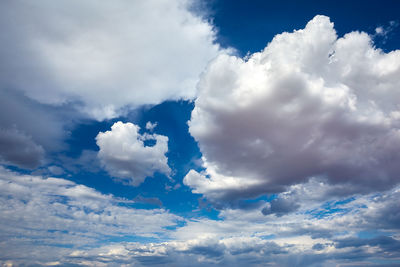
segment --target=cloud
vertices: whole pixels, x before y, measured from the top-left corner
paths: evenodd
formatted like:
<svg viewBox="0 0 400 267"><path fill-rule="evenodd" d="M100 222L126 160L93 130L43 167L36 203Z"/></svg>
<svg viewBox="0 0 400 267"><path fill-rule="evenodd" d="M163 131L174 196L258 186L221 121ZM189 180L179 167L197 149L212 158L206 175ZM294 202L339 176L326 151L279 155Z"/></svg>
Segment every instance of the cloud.
<svg viewBox="0 0 400 267"><path fill-rule="evenodd" d="M59 178L44 178L40 176L22 175L0 167L0 248L2 252L0 256L0 263L10 260L18 262L22 265L26 264L43 265L47 262L55 261L68 262L65 258L75 250L99 246L110 240L163 237L164 227L173 227L183 219L162 209L135 209L133 201L117 198L112 195L105 195L89 187Z"/></svg>
<svg viewBox="0 0 400 267"><path fill-rule="evenodd" d="M242 59L234 56L222 55L213 60L203 74L198 86L199 92L189 124L190 133L196 139L203 155L204 171L190 170L183 182L192 188L192 192L202 194L209 199L231 201L243 198L254 198L263 194L284 192L289 186L303 183L312 177L324 179L331 184L340 185L361 193L387 189L399 182L400 160L400 108L398 102L400 98L400 50L385 53L374 47L370 36L362 32L350 32L339 39L328 17L316 16L302 30L276 35L264 50Z"/></svg>
<svg viewBox="0 0 400 267"><path fill-rule="evenodd" d="M21 92L0 87L0 124L2 129L9 131L14 131L15 129L22 134L29 136L32 140L32 141L41 146L47 151L58 151L64 147L62 140L67 136L67 131L64 129L69 126L73 120L77 118L76 113L71 111L69 107L65 106L57 108L47 105L41 104L25 96Z"/></svg>
<svg viewBox="0 0 400 267"><path fill-rule="evenodd" d="M147 125L145 126L147 130L152 131L157 127L157 122L153 123L149 121L145 124Z"/></svg>
<svg viewBox="0 0 400 267"><path fill-rule="evenodd" d="M375 33L372 37L374 38L374 41L381 41L382 43L386 43L386 41L390 38L392 33L395 29L395 28L399 26L399 22L397 21L390 21L388 26L380 26L375 29Z"/></svg>
<svg viewBox="0 0 400 267"><path fill-rule="evenodd" d="M155 172L159 172L169 176L171 170L168 165L168 160L165 155L168 151L168 137L161 135L144 133L143 135L139 133L140 127L131 123L123 123L119 121L111 127L111 131L101 132L96 136L96 141L99 148L98 156L106 170L113 176L119 178L131 185L136 186L140 185L146 178L153 176ZM155 142L153 146L145 144L150 141Z"/></svg>
<svg viewBox="0 0 400 267"><path fill-rule="evenodd" d="M251 209L245 210L228 208L221 211L218 220L202 218L188 219L184 225L169 233L169 240L165 242L140 244L134 243L122 243L89 250L79 250L74 253L75 259L86 260L92 263L101 260L105 262L133 262L139 266L162 264L181 266L235 266L239 265L256 266L294 266L345 266L350 262L355 265L366 266L376 261L385 262L396 262L399 256L398 247L400 242L396 228L383 228L375 223L381 218L375 211L379 210L379 206L391 205L392 201L398 197L399 187L389 191L361 196L353 196L353 201L335 200L343 208L347 208L348 212L332 212L328 215L320 217L313 214L314 207L325 209L329 201L313 201L310 210L303 206L295 213L287 213L281 216L265 216L257 209ZM372 212L371 216L365 215Z"/></svg>
<svg viewBox="0 0 400 267"><path fill-rule="evenodd" d="M32 169L39 166L44 156L44 151L42 147L38 145L28 136L20 132L16 128L10 129L0 129L0 163L13 165L22 168Z"/></svg>
<svg viewBox="0 0 400 267"><path fill-rule="evenodd" d="M61 165L67 170L75 174L83 171L95 173L101 171L100 161L99 160L98 155L98 151L88 150L83 150L79 156L77 157L70 157L63 155L62 154L59 158L59 164Z"/></svg>
<svg viewBox="0 0 400 267"><path fill-rule="evenodd" d="M265 215L274 214L276 214L276 216L282 216L286 214L297 210L300 206L297 202L291 201L283 198L279 198L271 201L272 202L267 203L267 206L262 209L262 213Z"/></svg>
<svg viewBox="0 0 400 267"><path fill-rule="evenodd" d="M91 1L83 2L76 0L55 3L47 0L33 3L23 0L2 2L0 10L0 29L7 38L2 38L2 48L0 52L1 71L0 88L13 88L42 103L58 105L62 103L76 103L80 110L92 117L100 120L115 117L123 113L125 107L135 107L145 104L156 104L169 99L193 98L198 77L210 60L220 53L219 45L215 43L215 31L209 23L189 11L192 3L188 0L160 1L121 1L103 2Z"/></svg>
<svg viewBox="0 0 400 267"><path fill-rule="evenodd" d="M139 203L153 205L157 206L162 207L163 205L162 201L159 198L155 197L145 197L139 194L132 200L136 203Z"/></svg>
<svg viewBox="0 0 400 267"><path fill-rule="evenodd" d="M384 192L352 197L352 201L337 198L340 208L347 209L346 213L335 211L326 216L316 216L315 209L326 209L328 201L305 198L311 204L309 209L303 202L296 213L287 213L280 216L265 216L257 209L223 209L217 219L197 218L185 219L170 213L164 209L142 209L134 208L135 202L141 199L141 195L135 200L121 199L111 195L103 194L91 188L60 178L44 178L40 176L24 175L0 168L0 235L4 241L0 241L0 264L11 264L22 266L29 264L40 265L57 264L61 266L90 265L126 265L141 266L163 264L178 266L234 266L238 265L257 266L264 265L281 266L340 266L350 262L364 266L377 261L395 262L400 256L398 252L400 241L398 237L399 224L394 220L386 222L383 218L396 215L400 211L398 202L400 191L398 187Z"/></svg>

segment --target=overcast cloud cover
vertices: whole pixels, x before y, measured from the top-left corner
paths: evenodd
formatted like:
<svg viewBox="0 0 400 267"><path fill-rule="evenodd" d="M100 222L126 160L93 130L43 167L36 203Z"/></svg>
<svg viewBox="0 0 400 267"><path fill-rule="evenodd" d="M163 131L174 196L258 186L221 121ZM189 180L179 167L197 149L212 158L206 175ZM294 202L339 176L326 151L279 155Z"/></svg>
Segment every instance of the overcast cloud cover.
<svg viewBox="0 0 400 267"><path fill-rule="evenodd" d="M287 32L277 31L278 18L256 11L279 10L274 3L254 3L251 16L243 19L249 26L254 39L262 40L264 48L237 51L248 43L235 12L248 17L241 8L233 9L241 2L173 0L125 1L7 1L0 2L0 138L0 266L400 266L400 51L386 48L398 32L398 17L385 19L386 24L370 23L368 32L355 29L351 24L343 34L328 16L314 14L291 20ZM274 28L273 35L264 37L257 25ZM243 42L234 43L234 35Z"/></svg>

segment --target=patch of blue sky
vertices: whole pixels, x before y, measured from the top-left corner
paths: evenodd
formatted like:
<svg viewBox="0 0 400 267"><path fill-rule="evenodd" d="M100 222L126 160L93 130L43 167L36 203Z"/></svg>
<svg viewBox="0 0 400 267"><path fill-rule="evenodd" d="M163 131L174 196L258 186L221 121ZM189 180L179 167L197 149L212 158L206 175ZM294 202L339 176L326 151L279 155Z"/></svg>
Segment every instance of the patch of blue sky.
<svg viewBox="0 0 400 267"><path fill-rule="evenodd" d="M100 170L94 173L89 171L82 170L71 175L70 179L78 183L92 187L104 194L111 194L131 200L140 195L148 198L153 197L157 197L166 208L179 215L183 215L189 213L198 206L198 195L192 194L190 189L183 185L182 181L187 172L192 169L201 171L202 167L199 164L201 153L196 142L189 133L187 123L190 118L191 112L194 106L193 102L189 101L167 101L158 105L152 106L146 106L133 111L126 116L104 122L88 121L78 125L71 133L71 137L67 141L70 150L65 153L66 156L78 158L84 150L98 151L95 139L98 133L110 130L113 123L120 120L124 122L131 122L137 125L141 128L141 133L148 132L167 136L169 139L168 146L169 150L167 154L169 167L173 170L170 178L157 172L153 177L149 177L138 187L127 186L115 179L112 179L106 171ZM205 211L201 212L203 216L215 218L217 213L216 211ZM137 203L134 207L146 208L150 209L156 206L151 204ZM146 122L158 123L152 132L146 129Z"/></svg>
<svg viewBox="0 0 400 267"><path fill-rule="evenodd" d="M354 210L354 208L360 208L360 206L352 207L346 207L345 205L350 203L356 199L355 197L351 197L342 200L334 201L335 200L325 202L318 208L307 211L308 212L305 213L310 215L314 218L320 219L328 217L333 215L337 216L340 215L344 215Z"/></svg>
<svg viewBox="0 0 400 267"><path fill-rule="evenodd" d="M50 233L60 233L67 234L70 232L66 230L51 229L48 229L47 232Z"/></svg>
<svg viewBox="0 0 400 267"><path fill-rule="evenodd" d="M69 157L78 158L84 150L89 150L98 151L99 149L96 143L95 137L97 136L99 132L104 132L110 130L111 126L119 119L115 119L111 120L106 120L101 122L93 120L82 120L72 129L68 138L65 142L67 143L67 149L63 151L64 155Z"/></svg>
<svg viewBox="0 0 400 267"><path fill-rule="evenodd" d="M210 15L214 24L218 29L217 42L224 47L235 47L241 56L245 56L248 52L252 53L261 51L272 39L275 35L284 32L291 32L295 29L303 29L306 23L310 20L317 14L329 16L331 20L335 23L335 28L339 37L349 32L357 30L366 32L372 35L375 34L376 27L381 26L385 27L389 25L390 21L398 21L398 11L400 8L400 2L395 0L385 1L366 1L348 1L334 6L330 1L321 1L309 0L299 1L293 0L273 1L253 0L250 5L247 1L232 1L222 0L220 1L209 1L210 9L214 11ZM395 28L387 41L378 43L379 47L386 51L397 49L400 41L400 35L394 33L400 29ZM391 5L391 9L386 7Z"/></svg>
<svg viewBox="0 0 400 267"><path fill-rule="evenodd" d="M203 217L208 218L216 221L220 221L224 220L220 217L220 211L210 206L211 207L198 209L198 211L194 214L189 217L198 217L196 218Z"/></svg>
<svg viewBox="0 0 400 267"><path fill-rule="evenodd" d="M164 229L169 231L178 229L179 228L183 227L187 225L187 221L185 220L179 220L181 221L176 221L178 222L174 225L171 225L163 227Z"/></svg>
<svg viewBox="0 0 400 267"><path fill-rule="evenodd" d="M267 235L260 236L258 237L264 240L271 240L276 239L277 236L274 234L271 234Z"/></svg>
<svg viewBox="0 0 400 267"><path fill-rule="evenodd" d="M361 231L357 233L357 237L361 238L362 239L370 239L381 236L386 236L389 234L386 232L384 232L378 229L371 229L367 230Z"/></svg>

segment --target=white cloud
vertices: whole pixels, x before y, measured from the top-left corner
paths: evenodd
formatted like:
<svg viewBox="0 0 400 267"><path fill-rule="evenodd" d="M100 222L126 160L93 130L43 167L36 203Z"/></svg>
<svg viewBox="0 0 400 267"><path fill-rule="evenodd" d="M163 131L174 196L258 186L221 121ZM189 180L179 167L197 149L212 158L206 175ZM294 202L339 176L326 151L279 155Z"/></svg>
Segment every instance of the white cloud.
<svg viewBox="0 0 400 267"><path fill-rule="evenodd" d="M300 266L331 266L335 266L346 263L348 259L360 264L378 260L398 260L400 207L398 203L400 191L398 187L389 191L361 196L353 196L351 200L340 199L334 202L318 200L311 194L307 194L307 190L324 189L324 185L315 182L297 190L304 194L305 203L298 201L301 206L298 212L280 216L264 215L257 209L226 209L221 212L218 220L202 218L192 219L184 219L163 209L137 209L132 207L134 201L126 200L103 194L91 188L60 178L44 178L39 176L23 175L0 168L0 248L2 252L0 256L0 264L24 265L28 264L41 265L51 264L68 265L108 266L113 265L142 266L159 264L181 266L230 266L238 265L257 266L268 264L291 267L295 263ZM142 242L120 241L134 239L141 236ZM372 233L369 237L358 238L360 233ZM146 238L154 238L150 243Z"/></svg>
<svg viewBox="0 0 400 267"><path fill-rule="evenodd" d="M0 10L0 28L6 38L2 38L2 47L0 57L3 70L0 77L0 87L17 89L41 103L58 104L69 102L81 104L80 110L99 120L119 116L126 106L135 107L145 104L156 104L168 99L194 98L198 77L208 62L220 52L219 45L214 43L215 33L211 25L189 11L191 0L113 1L109 2L87 1L46 1L33 2L22 0L2 2Z"/></svg>
<svg viewBox="0 0 400 267"><path fill-rule="evenodd" d="M111 195L106 195L86 186L77 184L68 180L57 178L44 178L39 176L23 175L10 171L0 167L0 248L2 252L0 256L0 264L9 259L42 266L47 261L65 261L65 257L72 253L76 249L98 246L113 239L126 239L138 237L147 238L145 237L163 238L164 227L174 226L183 219L162 209L136 209L132 207L133 201L117 198Z"/></svg>
<svg viewBox="0 0 400 267"><path fill-rule="evenodd" d="M268 264L272 266L343 266L350 260L356 265L367 266L374 261L389 261L398 259L398 248L400 244L398 233L399 226L396 222L400 209L396 201L399 193L398 188L378 194L373 194L362 196L353 196L352 201L313 201L313 205L309 209L299 201L302 206L300 212L278 216L265 216L257 209L246 210L236 209L226 209L221 212L218 220L202 218L187 220L185 225L169 233L169 240L165 242L156 242L141 244L128 242L103 246L98 248L86 250L80 249L71 253L74 257L72 262L87 261L93 264L98 261L110 263L132 263L136 266L155 265L159 264L179 266L235 266L239 265L254 266L264 266ZM382 221L382 216L391 216L396 219L387 224ZM304 191L318 188L318 183L308 184ZM371 235L361 237L362 233ZM391 211L381 208L390 207ZM313 197L311 193L306 198ZM375 232L378 226L380 232ZM325 185L320 185L323 190Z"/></svg>
<svg viewBox="0 0 400 267"><path fill-rule="evenodd" d="M157 127L157 122L153 123L149 121L145 124L147 125L145 126L147 130L152 131Z"/></svg>
<svg viewBox="0 0 400 267"><path fill-rule="evenodd" d="M399 102L400 96L400 50L385 53L374 47L370 36L362 32L352 32L338 39L332 24L326 16L316 16L304 29L275 36L265 49L244 59L226 55L219 56L208 66L199 83L199 94L189 123L191 135L198 141L203 157L205 169L201 174L193 170L184 178L184 183L192 188L194 193L200 193L211 199L233 199L255 197L265 193L283 192L288 186L301 183L312 177L326 178L329 183L344 184L361 192L386 189L399 182L400 138Z"/></svg>
<svg viewBox="0 0 400 267"><path fill-rule="evenodd" d="M97 135L96 142L100 149L98 156L106 170L113 176L121 179L131 185L136 186L140 185L147 177L153 176L155 172L159 172L169 176L171 170L168 165L168 160L165 155L168 151L168 137L160 135L143 133L143 135L139 133L139 126L129 123L116 122L111 128L111 131L101 132ZM155 145L146 145L145 141L155 141Z"/></svg>

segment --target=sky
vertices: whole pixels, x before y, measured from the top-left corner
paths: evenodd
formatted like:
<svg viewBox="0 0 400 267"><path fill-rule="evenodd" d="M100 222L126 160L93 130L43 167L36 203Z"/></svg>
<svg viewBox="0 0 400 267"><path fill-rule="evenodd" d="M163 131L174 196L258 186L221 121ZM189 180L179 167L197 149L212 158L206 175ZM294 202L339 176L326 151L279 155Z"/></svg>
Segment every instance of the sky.
<svg viewBox="0 0 400 267"><path fill-rule="evenodd" d="M0 3L0 193L0 265L5 266L385 266L400 266L400 22L398 1L260 1L197 0L97 1L7 0Z"/></svg>

